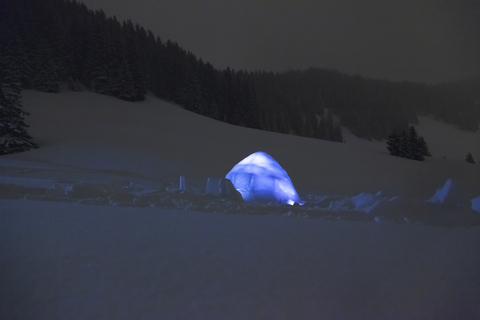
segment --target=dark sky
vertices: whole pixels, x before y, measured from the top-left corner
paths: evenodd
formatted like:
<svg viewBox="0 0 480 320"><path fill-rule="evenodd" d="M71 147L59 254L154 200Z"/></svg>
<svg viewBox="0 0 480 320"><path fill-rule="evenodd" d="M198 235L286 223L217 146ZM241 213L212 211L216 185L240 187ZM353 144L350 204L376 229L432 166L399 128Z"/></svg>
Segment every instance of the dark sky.
<svg viewBox="0 0 480 320"><path fill-rule="evenodd" d="M82 0L91 9L102 9L109 15L115 15L122 20L128 18L151 30L163 40L170 39L218 68L230 67L235 69L283 71L281 70L307 68L311 66L331 68L348 73L378 78L432 82L461 79L480 75L480 0L255 0Z"/></svg>

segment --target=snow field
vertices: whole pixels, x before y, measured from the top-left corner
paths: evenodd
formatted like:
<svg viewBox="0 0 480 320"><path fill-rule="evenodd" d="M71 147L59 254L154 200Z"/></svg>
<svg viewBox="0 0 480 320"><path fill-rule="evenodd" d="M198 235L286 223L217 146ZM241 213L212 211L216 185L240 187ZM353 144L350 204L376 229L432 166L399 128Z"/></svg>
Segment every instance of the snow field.
<svg viewBox="0 0 480 320"><path fill-rule="evenodd" d="M376 223L331 221L275 216L248 216L171 211L154 208L132 208L84 205L65 203L0 200L1 277L0 294L2 300L1 319L93 319L340 319L476 319L480 314L480 276L478 272L480 233L478 228L442 228Z"/></svg>
<svg viewBox="0 0 480 320"><path fill-rule="evenodd" d="M437 144L431 150L435 156L422 163L393 157L378 143L347 138L347 145L235 127L184 111L180 107L149 97L143 103L130 103L92 93L65 92L58 95L25 90L23 99L32 133L42 148L0 158L0 319L375 319L480 319L480 236L478 207L480 202L480 166L470 165L449 155L458 154L449 144ZM204 193L207 177L223 177L242 159L256 151L266 151L286 170L305 205L301 207L272 204L244 204ZM421 121L417 130L429 143L428 127ZM179 190L180 175L186 176L186 191ZM465 140L473 146L478 133ZM436 132L439 139L450 129ZM448 179L458 186L449 190ZM465 137L461 131L454 138Z"/></svg>

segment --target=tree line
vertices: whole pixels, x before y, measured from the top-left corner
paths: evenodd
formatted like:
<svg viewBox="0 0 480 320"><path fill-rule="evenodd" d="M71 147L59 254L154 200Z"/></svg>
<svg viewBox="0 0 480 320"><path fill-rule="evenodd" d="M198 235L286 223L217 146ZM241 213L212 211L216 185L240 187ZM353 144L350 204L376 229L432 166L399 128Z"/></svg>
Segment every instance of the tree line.
<svg viewBox="0 0 480 320"><path fill-rule="evenodd" d="M107 17L102 10L90 10L83 4L69 0L5 0L0 3L0 78L2 85L14 79L21 89L35 88L45 92L60 92L60 83L69 83L69 87L74 90L85 88L96 93L114 96L127 101L142 101L149 90L157 97L182 105L185 109L214 119L241 126L320 139L343 142L342 125L347 127L358 137L382 140L395 130L407 130L410 123L418 123L417 114L424 115L430 114L467 130L477 130L480 119L478 104L480 97L472 97L472 91L464 91L465 86L449 84L435 86L408 82L399 83L347 75L334 70L314 68L280 73L226 69L220 70L180 47L176 42L164 41L150 31L129 20L121 22L114 17Z"/></svg>

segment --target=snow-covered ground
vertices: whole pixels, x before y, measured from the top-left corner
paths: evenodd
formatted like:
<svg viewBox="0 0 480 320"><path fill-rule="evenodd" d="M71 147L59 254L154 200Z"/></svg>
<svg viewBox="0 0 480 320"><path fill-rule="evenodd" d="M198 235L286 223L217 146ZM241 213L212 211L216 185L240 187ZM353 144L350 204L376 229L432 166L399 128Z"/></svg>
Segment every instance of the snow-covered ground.
<svg viewBox="0 0 480 320"><path fill-rule="evenodd" d="M468 151L480 160L480 134L463 132L428 118L421 118L417 129L429 144L434 157L418 162L389 156L383 143L364 141L345 133L347 144L342 144L236 127L187 112L177 106L149 97L143 103L131 103L87 92L65 92L56 95L25 90L23 100L32 134L42 147L25 153L0 157L0 319L398 319L479 319L480 312L480 165L471 165L462 160ZM286 170L305 206L241 203L205 193L207 178L222 178L243 158L256 151L266 151ZM185 176L187 189L179 191L179 178Z"/></svg>
<svg viewBox="0 0 480 320"><path fill-rule="evenodd" d="M477 319L480 314L479 228L443 228L381 223L350 222L275 216L248 216L131 208L48 202L1 200L2 211L0 228L1 252L0 319L303 319Z"/></svg>

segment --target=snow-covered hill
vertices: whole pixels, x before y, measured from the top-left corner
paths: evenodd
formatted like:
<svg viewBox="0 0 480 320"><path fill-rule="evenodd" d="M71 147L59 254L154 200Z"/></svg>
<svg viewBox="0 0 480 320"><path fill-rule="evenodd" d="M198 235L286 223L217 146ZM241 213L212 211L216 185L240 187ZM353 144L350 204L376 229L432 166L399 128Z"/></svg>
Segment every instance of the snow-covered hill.
<svg viewBox="0 0 480 320"><path fill-rule="evenodd" d="M459 130L455 125L445 123L441 121L435 121L432 117L418 116L419 124L414 126L419 134L424 137L434 158L450 160L455 160L464 161L467 153L470 152L477 157L477 162L480 161L480 132L473 133ZM352 134L349 129L344 127L343 130L345 139L350 143L364 148L381 152L385 152L385 142L371 141L364 139L359 139Z"/></svg>
<svg viewBox="0 0 480 320"><path fill-rule="evenodd" d="M0 158L0 318L101 319L473 319L480 318L480 246L479 213L473 210L470 200L480 195L480 165L467 164L463 159L467 151L480 158L479 134L466 133L422 117L417 130L430 144L434 157L421 162L391 157L382 143L365 141L346 134L346 144L289 136L232 126L188 112L179 107L151 97L141 103L131 103L87 92L64 92L56 95L25 90L23 100L32 134L42 148ZM266 151L287 171L305 205L301 207L239 203L204 194L207 177L222 178L239 161L255 151ZM179 175L185 176L188 189L184 192L178 190ZM446 196L445 204L424 203L434 195L433 202Z"/></svg>
<svg viewBox="0 0 480 320"><path fill-rule="evenodd" d="M23 98L25 109L33 114L28 118L32 133L40 145L40 149L16 156L25 159L37 159L56 164L95 169L116 170L140 174L150 178L159 178L174 181L182 174L194 185L203 186L208 176L223 177L236 163L253 152L264 151L274 157L288 173L301 193L317 193L337 195L351 195L363 192L375 192L379 191L414 197L428 197L449 178L462 182L468 197L477 196L480 189L479 167L468 164L463 161L466 152L471 152L480 159L480 135L456 131L450 127L422 118L419 133L432 143L433 158L428 158L424 163L389 156L384 144L347 136L348 144L342 144L273 133L233 126L194 114L152 97L141 103L128 103L111 97L85 92L65 92L61 94L47 94L34 91L26 91ZM458 151L459 144L466 144L465 151ZM450 143L452 139L459 140L458 145ZM455 135L450 139L442 133Z"/></svg>

